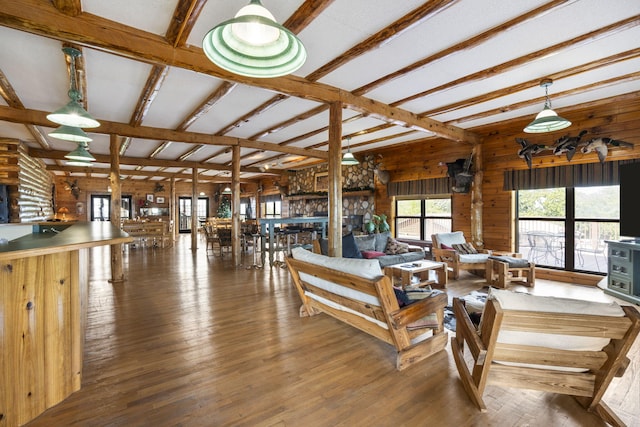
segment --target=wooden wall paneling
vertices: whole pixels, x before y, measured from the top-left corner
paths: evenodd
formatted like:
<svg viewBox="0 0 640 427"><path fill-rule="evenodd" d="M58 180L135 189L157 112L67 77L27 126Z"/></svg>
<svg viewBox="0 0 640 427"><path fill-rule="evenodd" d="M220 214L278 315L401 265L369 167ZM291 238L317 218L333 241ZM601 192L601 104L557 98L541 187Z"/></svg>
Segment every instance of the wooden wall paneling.
<svg viewBox="0 0 640 427"><path fill-rule="evenodd" d="M71 347L72 340L71 315L71 294L72 282L70 270L71 265L69 251L47 255L42 257L45 275L38 282L38 286L44 290L44 297L38 308L40 315L44 317L44 344L45 402L46 407L54 406L73 392L72 369L72 355L68 351Z"/></svg>
<svg viewBox="0 0 640 427"><path fill-rule="evenodd" d="M0 282L2 286L3 307L0 313L3 317L1 324L2 329L4 358L2 369L4 380L2 387L4 391L5 406L0 409L0 413L4 414L3 425L22 425L46 409L45 394L45 370L44 353L41 349L44 341L44 307L40 305L44 293L42 284L44 267L41 256L4 262L0 271Z"/></svg>

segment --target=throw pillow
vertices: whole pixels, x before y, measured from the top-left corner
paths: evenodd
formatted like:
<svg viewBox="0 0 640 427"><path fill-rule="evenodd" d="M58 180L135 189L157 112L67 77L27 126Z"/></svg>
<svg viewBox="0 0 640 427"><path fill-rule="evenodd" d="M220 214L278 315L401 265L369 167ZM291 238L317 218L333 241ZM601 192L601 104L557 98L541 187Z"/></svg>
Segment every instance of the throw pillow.
<svg viewBox="0 0 640 427"><path fill-rule="evenodd" d="M357 245L354 237L352 233L342 236L342 256L345 258L363 258L362 254Z"/></svg>
<svg viewBox="0 0 640 427"><path fill-rule="evenodd" d="M453 244L453 249L462 254L477 254L478 252L472 244L467 242L468 243L458 244Z"/></svg>
<svg viewBox="0 0 640 427"><path fill-rule="evenodd" d="M407 253L409 252L409 245L405 243L399 242L396 239L389 237L386 248L385 249L385 253L389 255L393 255Z"/></svg>
<svg viewBox="0 0 640 427"><path fill-rule="evenodd" d="M387 255L383 252L373 251L361 251L363 258L368 259L372 259Z"/></svg>

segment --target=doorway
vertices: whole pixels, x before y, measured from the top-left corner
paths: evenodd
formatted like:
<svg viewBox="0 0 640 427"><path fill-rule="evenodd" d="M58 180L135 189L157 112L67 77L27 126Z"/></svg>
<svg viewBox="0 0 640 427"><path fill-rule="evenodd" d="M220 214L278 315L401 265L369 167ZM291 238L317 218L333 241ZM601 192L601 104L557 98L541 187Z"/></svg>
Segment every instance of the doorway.
<svg viewBox="0 0 640 427"><path fill-rule="evenodd" d="M179 233L191 233L191 211L192 201L191 197L179 197L178 202L178 214L179 218L178 223L179 227L178 229ZM197 213L199 223L203 224L206 220L209 210L209 199L206 197L198 198Z"/></svg>

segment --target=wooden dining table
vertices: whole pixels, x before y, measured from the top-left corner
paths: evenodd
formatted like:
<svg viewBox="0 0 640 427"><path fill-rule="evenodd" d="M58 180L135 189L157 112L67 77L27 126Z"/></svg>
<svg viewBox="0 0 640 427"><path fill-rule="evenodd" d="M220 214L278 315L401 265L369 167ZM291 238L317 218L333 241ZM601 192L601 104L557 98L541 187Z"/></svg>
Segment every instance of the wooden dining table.
<svg viewBox="0 0 640 427"><path fill-rule="evenodd" d="M322 230L322 237L326 237L326 229L329 218L326 216L317 216L315 217L299 217L277 218L261 218L258 220L260 225L260 231L262 236L261 243L262 256L261 254L262 265L264 265L267 249L267 240L268 242L269 264L273 267L274 256L276 248L275 239L275 234L274 230L277 223L281 228L283 225L302 224L321 224Z"/></svg>

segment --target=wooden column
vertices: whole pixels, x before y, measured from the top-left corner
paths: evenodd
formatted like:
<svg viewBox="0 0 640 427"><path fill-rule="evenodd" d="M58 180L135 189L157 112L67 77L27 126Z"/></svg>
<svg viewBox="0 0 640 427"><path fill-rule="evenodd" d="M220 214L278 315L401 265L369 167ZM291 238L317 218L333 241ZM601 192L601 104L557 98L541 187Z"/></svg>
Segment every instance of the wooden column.
<svg viewBox="0 0 640 427"><path fill-rule="evenodd" d="M112 224L120 228L121 221L121 195L120 172L119 139L117 135L111 133L110 138L110 161L111 161L109 178L111 191L111 210L110 215ZM111 258L111 283L124 283L123 263L122 252L123 252L122 243L118 243L110 246Z"/></svg>
<svg viewBox="0 0 640 427"><path fill-rule="evenodd" d="M484 247L483 235L483 218L482 214L483 210L483 198L482 194L483 176L483 156L482 145L479 143L475 143L472 150L473 156L473 167L474 171L473 182L471 193L471 213L470 217L472 242L475 247L482 248Z"/></svg>
<svg viewBox="0 0 640 427"><path fill-rule="evenodd" d="M329 256L338 257L342 257L342 168L341 164L342 148L342 103L336 102L330 104L329 141L328 150L329 154L328 163L328 181L329 186L328 191L328 201L329 205L328 210L329 219L328 228L328 248Z"/></svg>
<svg viewBox="0 0 640 427"><path fill-rule="evenodd" d="M232 231L232 248L233 264L238 267L241 263L241 255L240 232L241 227L240 220L240 146L235 144L232 148Z"/></svg>
<svg viewBox="0 0 640 427"><path fill-rule="evenodd" d="M194 167L192 170L192 185L191 220L191 250L197 250L198 228L197 208L198 198L198 168Z"/></svg>
<svg viewBox="0 0 640 427"><path fill-rule="evenodd" d="M170 181L169 200L169 215L171 230L171 237L174 243L177 239L178 229L178 218L176 210L176 197L175 178L171 177Z"/></svg>

